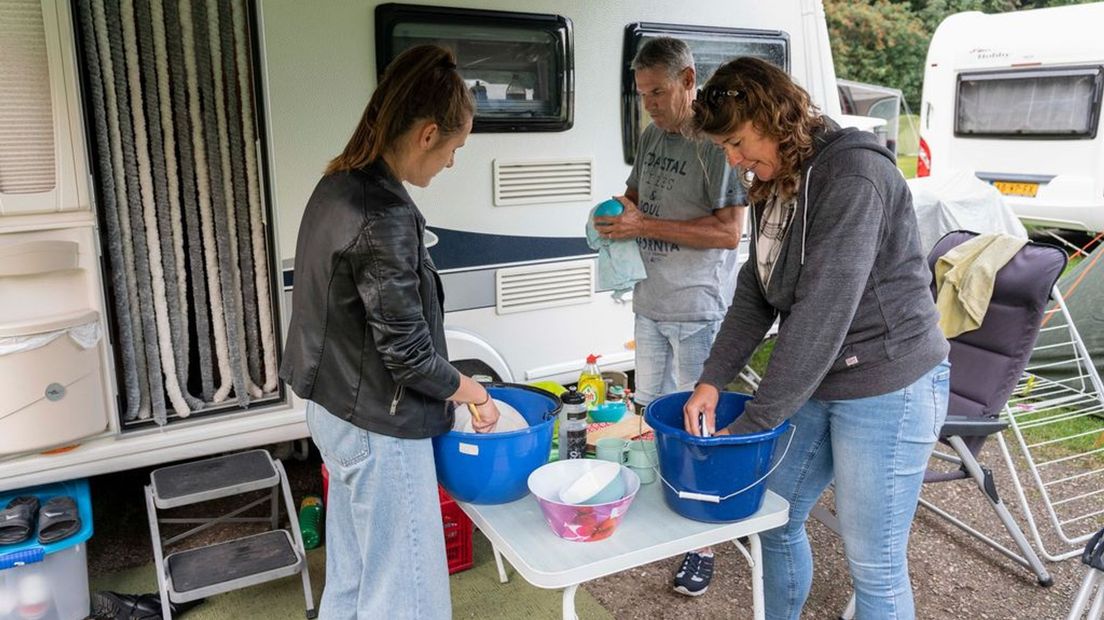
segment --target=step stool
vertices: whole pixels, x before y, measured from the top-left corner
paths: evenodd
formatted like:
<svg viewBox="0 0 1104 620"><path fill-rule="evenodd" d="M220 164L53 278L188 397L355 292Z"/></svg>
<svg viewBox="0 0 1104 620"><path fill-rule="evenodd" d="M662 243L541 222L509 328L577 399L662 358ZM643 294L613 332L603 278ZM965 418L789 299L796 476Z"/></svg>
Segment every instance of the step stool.
<svg viewBox="0 0 1104 620"><path fill-rule="evenodd" d="M314 604L305 552L293 499L282 463L271 458L268 452L259 449L156 469L150 475L150 484L144 488L164 620L171 620L170 602L184 603L300 573L302 577L307 619L318 616ZM206 546L175 552L164 558L163 548L219 523L267 522L273 530ZM271 489L268 495L219 517L158 518L158 511L265 489ZM159 527L161 523L194 524L200 525L178 535L162 540ZM267 502L271 505L269 517L239 517L242 513ZM279 529L279 497L281 489L291 529Z"/></svg>

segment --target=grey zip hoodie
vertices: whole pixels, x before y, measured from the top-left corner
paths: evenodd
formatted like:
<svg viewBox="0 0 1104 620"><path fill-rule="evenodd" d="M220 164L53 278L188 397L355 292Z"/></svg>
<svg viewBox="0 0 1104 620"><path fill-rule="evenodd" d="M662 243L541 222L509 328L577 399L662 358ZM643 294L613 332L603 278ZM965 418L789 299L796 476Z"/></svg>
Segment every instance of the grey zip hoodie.
<svg viewBox="0 0 1104 620"><path fill-rule="evenodd" d="M851 129L841 129L829 120L829 127L818 135L814 157L804 163L796 211L767 287L761 282L756 265L756 241L763 204L752 205L751 255L740 271L735 295L706 362L699 382L722 388L733 380L778 316L781 321L777 341L761 385L746 410L728 429L737 434L772 428L793 415L808 398L827 400L855 399L885 394L909 386L946 357L950 348L938 327L938 316L929 287L931 276L921 249L911 194L889 151L878 144L872 134Z"/></svg>

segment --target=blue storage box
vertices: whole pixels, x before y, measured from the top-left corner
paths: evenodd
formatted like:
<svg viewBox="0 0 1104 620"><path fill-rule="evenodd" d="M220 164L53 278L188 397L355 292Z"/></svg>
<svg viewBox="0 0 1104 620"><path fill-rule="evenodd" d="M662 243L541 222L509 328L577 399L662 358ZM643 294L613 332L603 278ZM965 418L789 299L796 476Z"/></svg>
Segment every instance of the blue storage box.
<svg viewBox="0 0 1104 620"><path fill-rule="evenodd" d="M25 618L68 620L80 620L89 616L90 606L85 543L93 534L92 513L89 486L86 480L77 480L0 493L0 510L14 497L26 495L38 496L41 505L53 497L67 495L75 500L81 520L80 530L68 537L47 545L37 543L37 529L27 542L11 545L0 545L0 620L21 620Z"/></svg>

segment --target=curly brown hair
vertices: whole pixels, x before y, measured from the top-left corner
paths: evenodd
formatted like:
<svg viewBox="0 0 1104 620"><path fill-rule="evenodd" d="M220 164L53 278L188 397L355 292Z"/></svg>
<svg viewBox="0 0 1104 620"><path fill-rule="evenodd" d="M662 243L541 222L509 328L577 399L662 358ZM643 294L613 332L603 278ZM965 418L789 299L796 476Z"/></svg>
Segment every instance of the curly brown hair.
<svg viewBox="0 0 1104 620"><path fill-rule="evenodd" d="M780 171L769 181L753 180L749 188L749 202L760 202L775 192L786 199L796 194L802 166L814 153L813 135L825 122L806 91L794 82L788 74L768 62L753 57L739 57L719 67L699 93L693 104L693 127L696 132L712 136L728 136L750 121L757 132L777 141L780 164Z"/></svg>

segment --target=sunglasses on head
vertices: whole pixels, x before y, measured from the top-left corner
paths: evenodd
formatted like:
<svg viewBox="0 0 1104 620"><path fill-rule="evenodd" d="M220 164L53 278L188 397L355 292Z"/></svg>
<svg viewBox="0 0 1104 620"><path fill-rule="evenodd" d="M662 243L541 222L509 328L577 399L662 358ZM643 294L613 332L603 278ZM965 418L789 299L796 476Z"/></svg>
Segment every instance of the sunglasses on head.
<svg viewBox="0 0 1104 620"><path fill-rule="evenodd" d="M718 106L724 99L729 97L737 99L741 99L744 95L743 91L732 89L726 89L716 86L698 89L695 101L714 107Z"/></svg>

